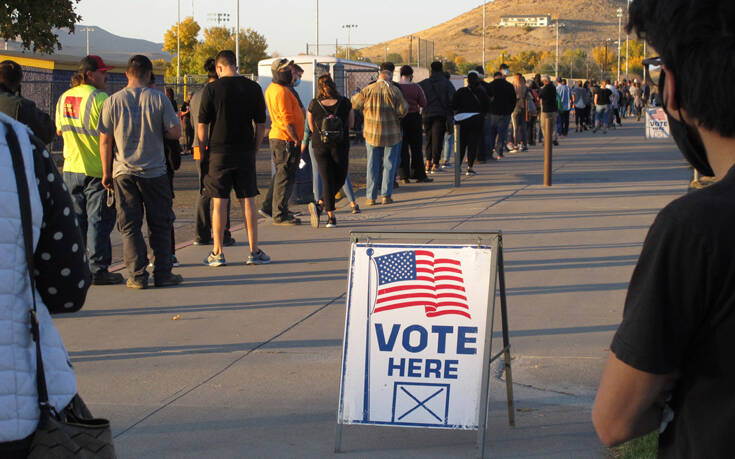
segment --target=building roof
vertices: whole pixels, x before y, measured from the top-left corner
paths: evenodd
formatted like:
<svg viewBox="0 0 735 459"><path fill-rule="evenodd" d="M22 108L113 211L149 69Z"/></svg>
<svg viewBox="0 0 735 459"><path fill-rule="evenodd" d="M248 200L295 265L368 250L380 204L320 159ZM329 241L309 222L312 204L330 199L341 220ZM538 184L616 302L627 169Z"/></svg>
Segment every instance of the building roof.
<svg viewBox="0 0 735 459"><path fill-rule="evenodd" d="M533 15L501 15L500 17L501 19L514 18L535 18L542 17L549 18L552 16L549 14L537 14Z"/></svg>
<svg viewBox="0 0 735 459"><path fill-rule="evenodd" d="M77 71L81 58L78 56L74 56L59 54L44 54L29 52L25 52L10 50L2 50L0 53L0 61L5 60L13 60L23 67L31 67L49 70L64 70ZM125 73L127 69L127 61L123 62L105 59L105 56L101 56L105 63L114 68L109 72L114 73ZM165 72L165 66L156 65L154 61L154 72L159 74Z"/></svg>

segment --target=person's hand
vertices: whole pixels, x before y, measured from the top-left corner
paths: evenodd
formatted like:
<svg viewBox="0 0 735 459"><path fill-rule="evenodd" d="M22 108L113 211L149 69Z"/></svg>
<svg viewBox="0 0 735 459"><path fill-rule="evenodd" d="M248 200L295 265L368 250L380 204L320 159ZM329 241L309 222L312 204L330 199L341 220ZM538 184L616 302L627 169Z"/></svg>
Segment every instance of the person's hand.
<svg viewBox="0 0 735 459"><path fill-rule="evenodd" d="M302 143L301 146L301 153L303 154L305 153L307 149L307 145L304 143Z"/></svg>
<svg viewBox="0 0 735 459"><path fill-rule="evenodd" d="M104 188L108 190L112 190L113 188L113 183L112 176L109 174L103 174L102 180L101 182Z"/></svg>

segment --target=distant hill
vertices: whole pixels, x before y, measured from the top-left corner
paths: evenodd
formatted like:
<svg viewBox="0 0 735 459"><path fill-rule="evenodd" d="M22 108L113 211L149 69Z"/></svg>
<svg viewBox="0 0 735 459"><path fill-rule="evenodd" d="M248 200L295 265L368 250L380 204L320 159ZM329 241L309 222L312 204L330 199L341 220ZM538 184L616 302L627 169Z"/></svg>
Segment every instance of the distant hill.
<svg viewBox="0 0 735 459"><path fill-rule="evenodd" d="M603 40L609 38L617 41L618 25L616 14L617 8L626 8L626 0L496 0L486 4L486 53L488 61L499 56L501 52L514 55L521 51L539 51L556 49L556 27L545 27L529 29L505 27L498 27L502 15L552 15L552 22L558 19L565 26L560 28L560 49L579 48L589 49L595 46L600 46ZM469 62L480 62L482 58L482 5L457 17L425 30L411 33L377 45L361 49L359 53L375 62L381 62L386 54L397 53L407 57L410 36L434 41L434 54L446 57L452 54L465 57ZM413 60L416 60L416 39L413 43Z"/></svg>
<svg viewBox="0 0 735 459"><path fill-rule="evenodd" d="M163 44L141 39L122 37L111 33L97 26L88 26L95 30L89 32L90 42L90 53L100 55L103 59L118 62L124 62L133 54L144 54L153 60L160 59L170 61L172 57L169 53L162 51ZM86 26L77 25L74 34L69 34L67 29L59 29L54 32L58 34L62 47L60 54L82 57L86 55ZM7 49L20 50L20 44L10 41Z"/></svg>

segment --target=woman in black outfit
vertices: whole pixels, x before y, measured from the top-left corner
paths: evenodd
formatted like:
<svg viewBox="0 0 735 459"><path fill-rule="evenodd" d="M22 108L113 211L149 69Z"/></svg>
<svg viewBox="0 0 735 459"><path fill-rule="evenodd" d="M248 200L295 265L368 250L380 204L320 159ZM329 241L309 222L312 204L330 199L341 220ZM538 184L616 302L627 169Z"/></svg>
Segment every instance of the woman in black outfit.
<svg viewBox="0 0 735 459"><path fill-rule="evenodd" d="M468 86L457 90L452 101L452 107L455 114L459 115L460 139L460 147L459 154L461 163L467 150L467 170L466 175L474 175L473 166L478 154L483 134L484 121L484 115L488 110L490 101L486 92L480 83L479 73L473 70L469 72L467 78Z"/></svg>
<svg viewBox="0 0 735 459"><path fill-rule="evenodd" d="M343 187L348 172L349 160L349 128L354 122L354 114L350 100L340 95L330 75L323 75L318 78L317 87L317 98L312 100L309 106L307 117L310 128L313 134L312 143L320 175L323 181L322 198L322 208L313 203L308 206L312 217L312 226L319 227L319 216L324 209L328 215L327 227L336 227L335 208L335 195ZM332 132L330 140L325 138L328 133L323 132L323 126L328 117L335 117L341 120L342 132L341 138L335 139Z"/></svg>

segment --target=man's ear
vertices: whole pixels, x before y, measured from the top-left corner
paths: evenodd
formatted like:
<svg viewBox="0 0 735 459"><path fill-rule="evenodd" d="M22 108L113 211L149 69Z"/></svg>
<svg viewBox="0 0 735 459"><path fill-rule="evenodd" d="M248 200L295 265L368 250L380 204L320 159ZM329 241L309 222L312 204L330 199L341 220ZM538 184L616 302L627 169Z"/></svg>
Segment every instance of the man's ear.
<svg viewBox="0 0 735 459"><path fill-rule="evenodd" d="M665 75L664 80L664 87L660 89L662 98L662 104L664 104L669 116L673 116L677 119L679 119L679 106L677 102L676 94L677 92L676 79L673 73L664 66L662 69Z"/></svg>

